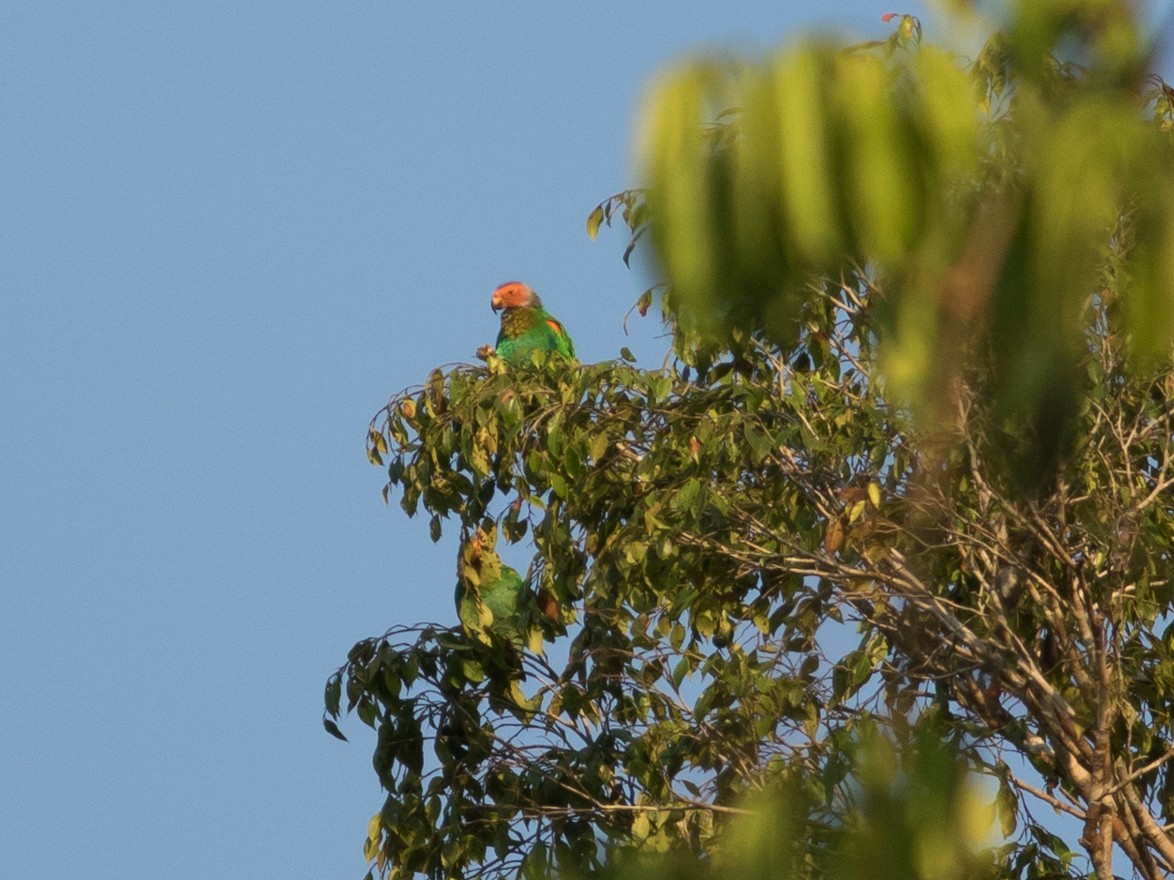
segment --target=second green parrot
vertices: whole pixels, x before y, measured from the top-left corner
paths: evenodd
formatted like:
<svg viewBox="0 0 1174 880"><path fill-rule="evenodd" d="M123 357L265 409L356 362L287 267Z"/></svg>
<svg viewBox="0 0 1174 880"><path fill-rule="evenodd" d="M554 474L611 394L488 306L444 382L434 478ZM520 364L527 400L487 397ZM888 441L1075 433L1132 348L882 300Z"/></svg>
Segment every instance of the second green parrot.
<svg viewBox="0 0 1174 880"><path fill-rule="evenodd" d="M491 530L478 527L461 547L456 598L458 615L465 630L476 633L495 632L508 639L516 639L520 635L517 624L518 598L525 581L515 569L505 564L495 551L496 527L490 526Z"/></svg>

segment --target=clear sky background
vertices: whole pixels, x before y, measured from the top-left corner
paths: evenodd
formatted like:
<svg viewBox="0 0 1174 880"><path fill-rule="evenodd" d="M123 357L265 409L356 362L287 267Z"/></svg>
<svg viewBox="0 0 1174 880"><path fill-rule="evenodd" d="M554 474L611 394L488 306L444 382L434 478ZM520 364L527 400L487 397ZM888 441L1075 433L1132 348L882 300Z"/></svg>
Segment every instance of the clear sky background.
<svg viewBox="0 0 1174 880"><path fill-rule="evenodd" d="M366 422L394 391L422 381L433 366L468 360L497 330L488 302L493 286L514 277L530 283L571 330L582 361L612 359L625 344L655 367L667 347L652 316L623 336L622 317L646 284L622 265L623 231L587 240L583 220L601 199L633 183L630 131L644 85L666 62L703 47L761 51L820 23L863 39L885 37L884 11L926 13L919 3L857 2L428 3L183 0L83 4L46 0L7 6L0 28L0 878L361 878L366 822L383 800L370 764L371 738L355 718L344 725L353 743L336 742L320 726L322 684L354 642L398 623L453 620L455 546L379 500L385 474L364 459Z"/></svg>

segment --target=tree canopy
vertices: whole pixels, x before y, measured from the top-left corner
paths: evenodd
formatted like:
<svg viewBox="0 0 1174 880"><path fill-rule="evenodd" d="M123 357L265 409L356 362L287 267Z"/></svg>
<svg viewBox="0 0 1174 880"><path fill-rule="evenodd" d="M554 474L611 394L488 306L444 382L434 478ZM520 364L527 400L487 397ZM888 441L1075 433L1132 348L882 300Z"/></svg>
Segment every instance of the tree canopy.
<svg viewBox="0 0 1174 880"><path fill-rule="evenodd" d="M646 188L615 195L589 216L589 233L619 217L639 241L646 229L663 281L637 304L660 303L675 351L663 370L641 370L628 359L583 366L546 354L432 372L422 386L396 394L369 427L368 455L389 473L384 497L460 536L452 624L401 625L356 645L326 687L327 730L348 710L378 732L373 765L388 796L369 826L371 871L399 878L644 872L645 876L1024 877L1113 876L1114 858L1147 879L1174 873L1174 594L1174 391L1170 355L1174 282L1174 90L1144 73L1146 52L1122 3L1023 3L973 62L922 44L918 21L898 16L890 40L847 48L808 42L764 59L703 59L665 73L641 119ZM502 559L528 560L515 580ZM1064 833L1052 814L1076 819Z"/></svg>

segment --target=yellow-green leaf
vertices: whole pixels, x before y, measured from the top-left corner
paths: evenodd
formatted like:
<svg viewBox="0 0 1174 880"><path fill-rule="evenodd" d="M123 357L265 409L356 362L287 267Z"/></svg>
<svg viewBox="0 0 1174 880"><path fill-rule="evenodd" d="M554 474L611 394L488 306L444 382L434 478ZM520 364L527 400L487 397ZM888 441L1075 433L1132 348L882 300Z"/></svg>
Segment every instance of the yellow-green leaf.
<svg viewBox="0 0 1174 880"><path fill-rule="evenodd" d="M632 824L632 835L635 840L640 841L647 839L651 831L650 822L647 813L641 812L634 817Z"/></svg>
<svg viewBox="0 0 1174 880"><path fill-rule="evenodd" d="M608 441L608 437L605 433L601 432L595 435L590 442L589 453L591 460L597 464L601 461L607 449Z"/></svg>
<svg viewBox="0 0 1174 880"><path fill-rule="evenodd" d="M595 239L598 233L599 229L605 218L604 206L601 205L593 210L587 219L586 225L589 238Z"/></svg>

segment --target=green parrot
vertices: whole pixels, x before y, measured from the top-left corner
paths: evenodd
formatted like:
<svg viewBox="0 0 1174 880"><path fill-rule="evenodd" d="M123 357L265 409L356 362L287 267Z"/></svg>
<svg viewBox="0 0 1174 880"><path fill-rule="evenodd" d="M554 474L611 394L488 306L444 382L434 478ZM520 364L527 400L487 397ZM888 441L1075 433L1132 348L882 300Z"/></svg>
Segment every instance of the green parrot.
<svg viewBox="0 0 1174 880"><path fill-rule="evenodd" d="M518 598L525 582L516 570L504 563L494 549L497 537L496 525L478 528L462 545L459 561L458 580L455 599L459 618L467 632L481 634L492 631L511 641L520 639L521 635L517 624Z"/></svg>
<svg viewBox="0 0 1174 880"><path fill-rule="evenodd" d="M493 293L491 307L494 312L502 310L500 331L496 341L496 353L508 363L526 362L532 351L554 351L568 358L575 358L574 345L564 326L545 310L539 297L531 288L521 282L511 281L498 286Z"/></svg>

